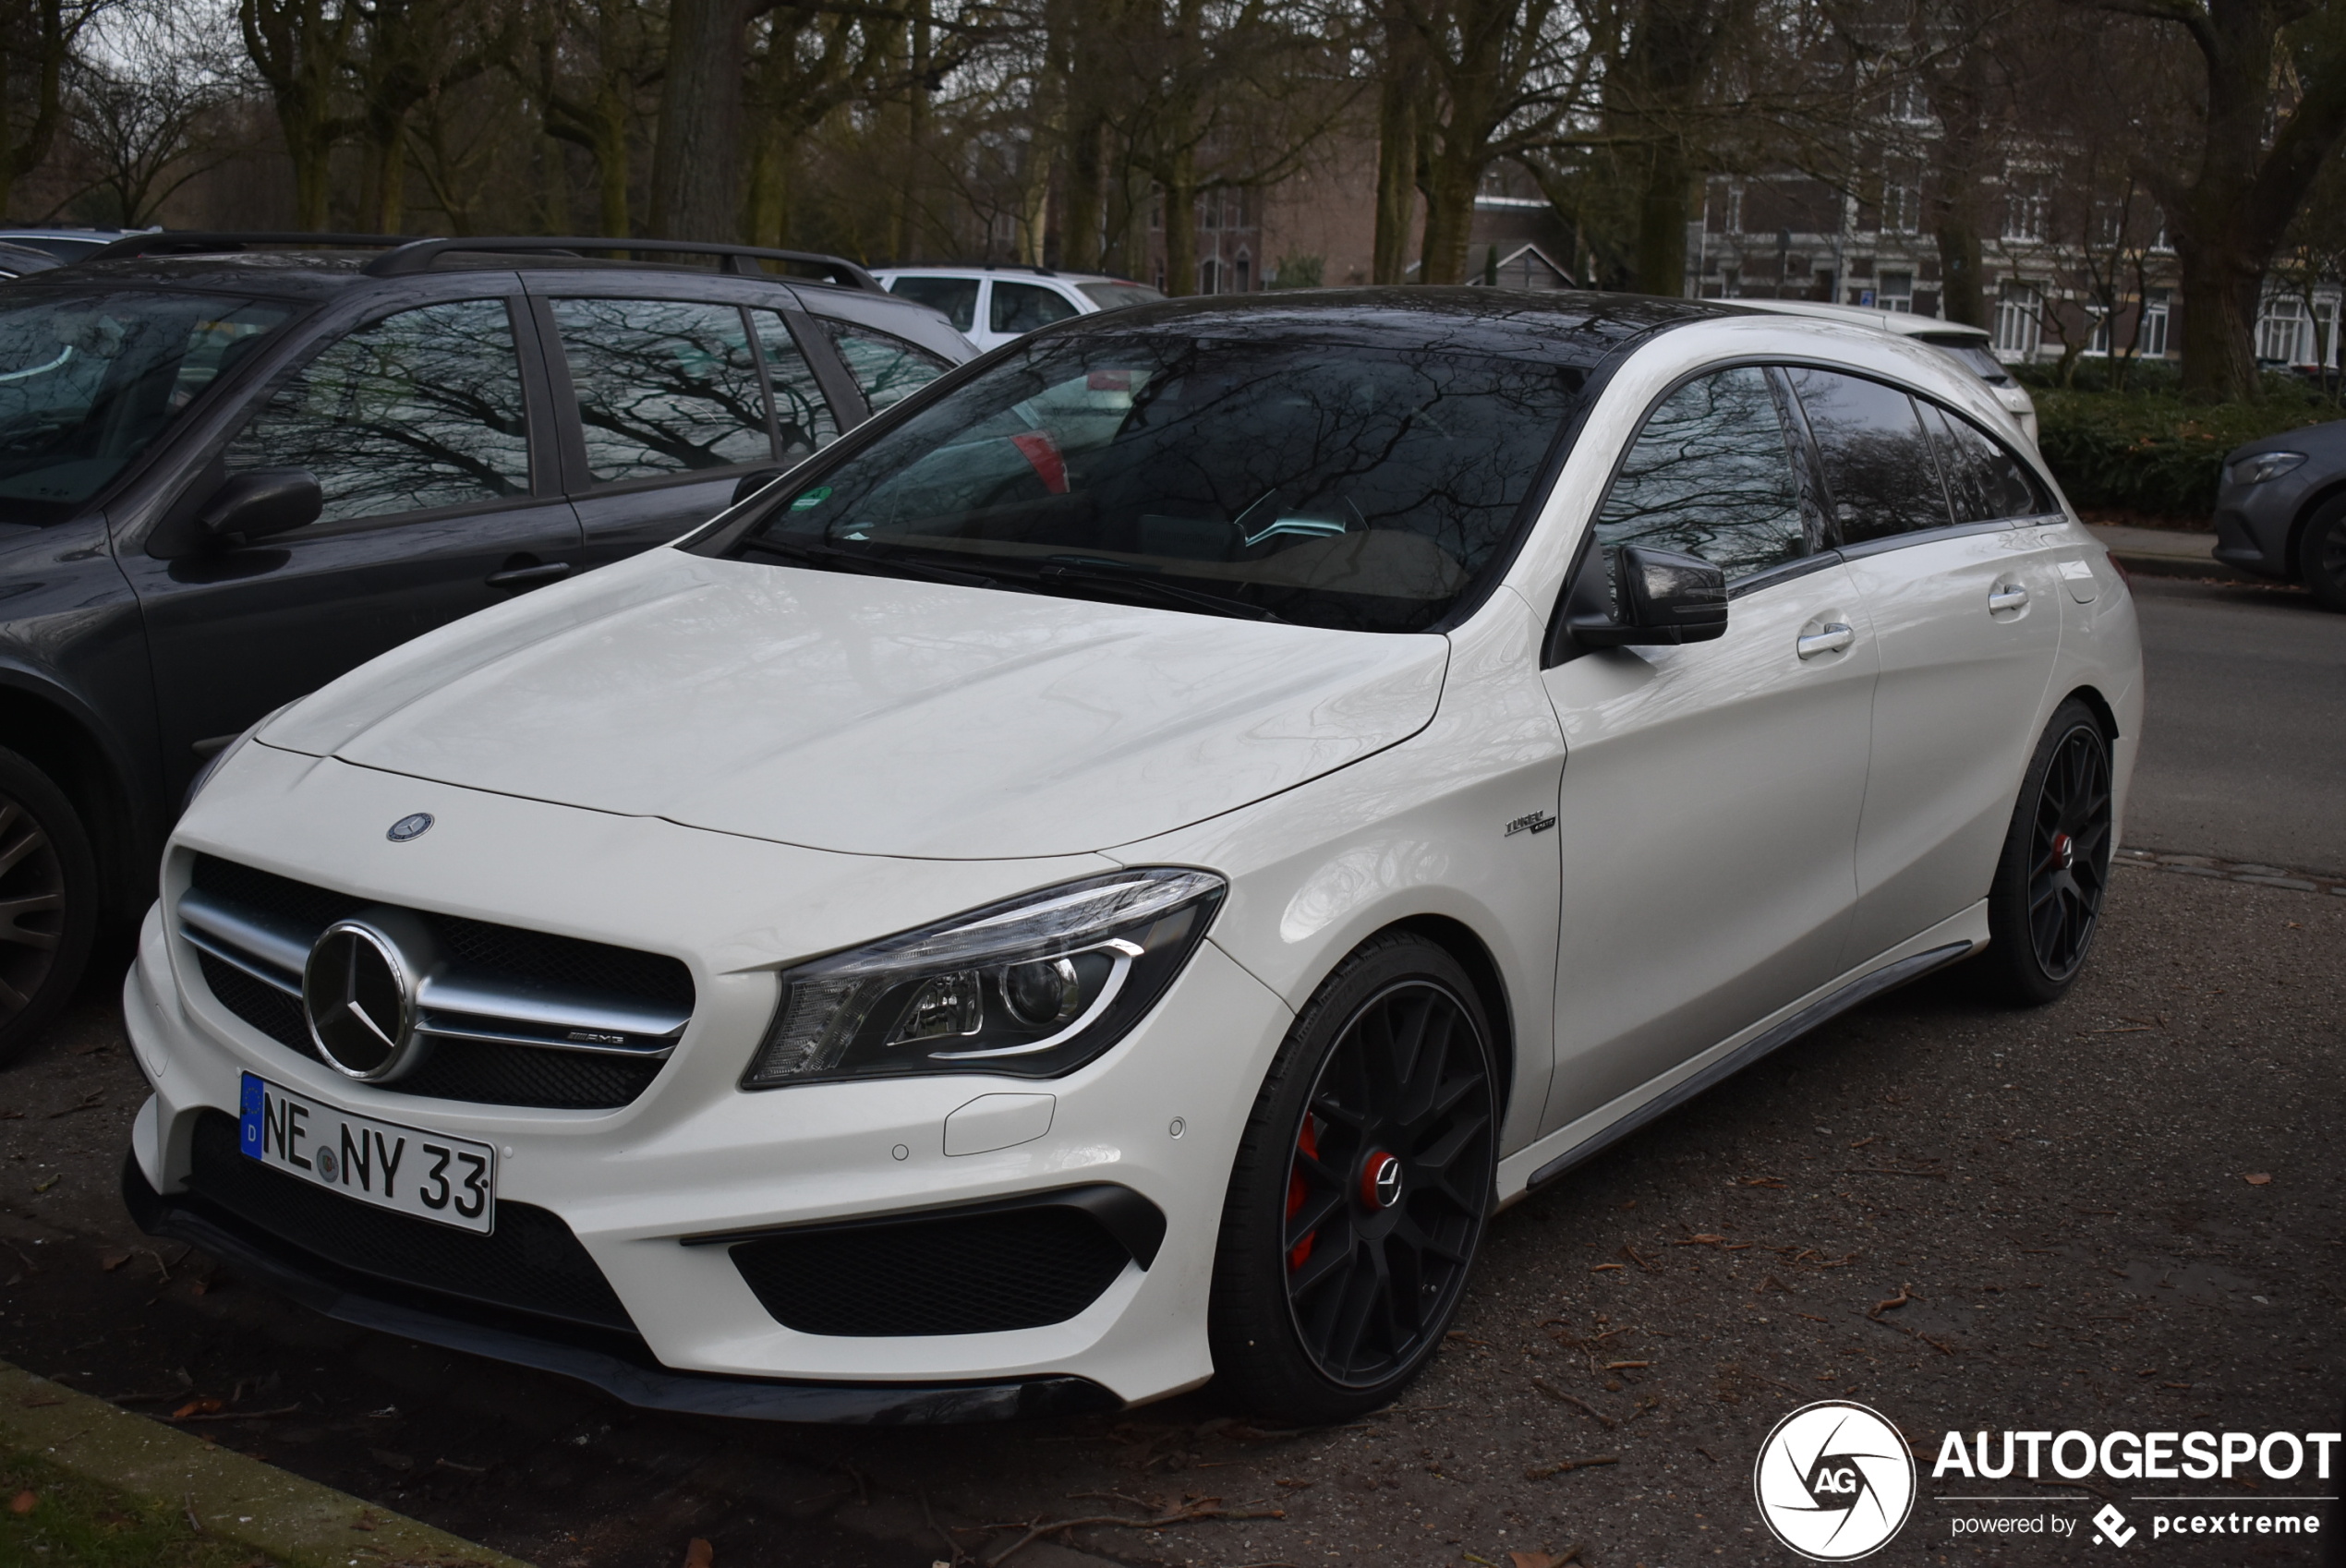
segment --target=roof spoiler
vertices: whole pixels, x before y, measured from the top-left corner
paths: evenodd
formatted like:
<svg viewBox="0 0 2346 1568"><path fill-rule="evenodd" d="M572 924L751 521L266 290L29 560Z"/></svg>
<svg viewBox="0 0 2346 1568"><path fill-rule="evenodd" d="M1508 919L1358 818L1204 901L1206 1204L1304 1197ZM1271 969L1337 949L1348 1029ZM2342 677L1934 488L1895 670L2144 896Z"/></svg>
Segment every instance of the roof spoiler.
<svg viewBox="0 0 2346 1568"><path fill-rule="evenodd" d="M534 254L576 258L592 250L642 254L716 257L720 271L739 275L758 275L753 261L769 261L814 274L817 281L865 292L887 292L865 269L843 258L826 254L707 242L599 236L493 236L434 237L325 233L166 231L128 236L111 243L79 259L84 263L141 257L234 253L260 248L316 247L379 249L384 252L366 264L364 272L378 277L408 276L429 271L441 256L451 252Z"/></svg>

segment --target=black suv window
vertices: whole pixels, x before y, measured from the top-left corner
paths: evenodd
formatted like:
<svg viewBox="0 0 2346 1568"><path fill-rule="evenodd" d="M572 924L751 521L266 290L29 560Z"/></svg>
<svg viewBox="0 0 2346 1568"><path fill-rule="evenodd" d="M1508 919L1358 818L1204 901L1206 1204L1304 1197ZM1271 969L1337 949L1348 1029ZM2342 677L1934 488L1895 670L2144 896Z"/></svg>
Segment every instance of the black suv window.
<svg viewBox="0 0 2346 1568"><path fill-rule="evenodd" d="M323 522L466 504L529 491L528 430L514 339L505 302L491 299L451 302L405 310L365 326L332 343L279 388L232 442L224 457L230 470L289 466L310 469L324 490Z"/></svg>
<svg viewBox="0 0 2346 1568"><path fill-rule="evenodd" d="M890 333L830 318L825 323L846 367L874 413L901 401L951 368L948 361Z"/></svg>
<svg viewBox="0 0 2346 1568"><path fill-rule="evenodd" d="M574 383L591 479L603 484L772 460L765 402L742 311L732 305L683 301L601 298L557 298L550 303Z"/></svg>
<svg viewBox="0 0 2346 1568"><path fill-rule="evenodd" d="M1810 368L1793 368L1788 371L1818 444L1842 542L1853 544L1949 524L1949 515L1933 458L1911 397L1902 390L1860 377Z"/></svg>
<svg viewBox="0 0 2346 1568"><path fill-rule="evenodd" d="M1719 565L1731 580L1808 553L1812 547L1803 517L1790 447L1766 371L1747 365L1717 372L1678 387L1651 413L1616 476L1595 525L1597 541L1606 548L1635 544L1689 554Z"/></svg>
<svg viewBox="0 0 2346 1568"><path fill-rule="evenodd" d="M1040 285L995 280L988 312L990 330L998 332L1024 333L1079 314L1079 308L1052 289Z"/></svg>
<svg viewBox="0 0 2346 1568"><path fill-rule="evenodd" d="M1941 463L1954 521L1965 523L2042 515L2054 510L2050 499L2025 464L2016 455L1957 414L1923 403L1923 417Z"/></svg>

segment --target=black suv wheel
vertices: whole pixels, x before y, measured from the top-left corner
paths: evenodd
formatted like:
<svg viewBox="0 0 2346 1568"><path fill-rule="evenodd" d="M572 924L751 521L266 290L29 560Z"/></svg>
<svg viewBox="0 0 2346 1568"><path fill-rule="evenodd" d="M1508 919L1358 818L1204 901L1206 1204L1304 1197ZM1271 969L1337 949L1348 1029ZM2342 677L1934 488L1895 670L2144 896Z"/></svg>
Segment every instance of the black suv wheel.
<svg viewBox="0 0 2346 1568"><path fill-rule="evenodd" d="M98 921L98 877L87 832L67 798L40 770L13 752L0 749L0 1066L19 1053L70 998L87 963Z"/></svg>

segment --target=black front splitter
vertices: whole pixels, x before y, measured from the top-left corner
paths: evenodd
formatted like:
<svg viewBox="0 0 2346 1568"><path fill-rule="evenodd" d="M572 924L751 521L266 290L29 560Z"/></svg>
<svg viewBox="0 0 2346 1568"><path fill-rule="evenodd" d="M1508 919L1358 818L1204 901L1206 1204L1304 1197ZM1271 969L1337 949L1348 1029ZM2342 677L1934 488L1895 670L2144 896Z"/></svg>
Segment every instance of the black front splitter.
<svg viewBox="0 0 2346 1568"><path fill-rule="evenodd" d="M768 1380L678 1371L626 1351L642 1341L615 1334L566 1336L556 1325L539 1333L528 1324L484 1321L372 1292L333 1276L341 1272L187 1203L158 1195L131 1158L123 1174L125 1204L144 1232L185 1242L241 1270L324 1316L401 1337L576 1379L637 1408L787 1422L884 1425L956 1424L1073 1415L1121 1408L1122 1400L1091 1379L1064 1375L991 1382L908 1383Z"/></svg>

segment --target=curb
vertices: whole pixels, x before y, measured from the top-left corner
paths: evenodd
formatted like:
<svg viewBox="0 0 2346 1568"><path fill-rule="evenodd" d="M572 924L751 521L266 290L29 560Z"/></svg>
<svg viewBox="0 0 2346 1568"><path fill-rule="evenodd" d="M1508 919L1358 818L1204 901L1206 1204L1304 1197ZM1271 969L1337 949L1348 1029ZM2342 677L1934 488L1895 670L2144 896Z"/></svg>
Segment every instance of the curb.
<svg viewBox="0 0 2346 1568"><path fill-rule="evenodd" d="M2179 874L2214 878L2289 890L2346 897L2346 877L2319 873L2282 868L2256 862L2233 862L2219 858L2121 848L2111 862Z"/></svg>
<svg viewBox="0 0 2346 1568"><path fill-rule="evenodd" d="M83 1478L168 1507L185 1507L205 1535L296 1563L349 1563L370 1568L526 1568L531 1565L63 1386L0 1360L0 1441L26 1450Z"/></svg>
<svg viewBox="0 0 2346 1568"><path fill-rule="evenodd" d="M2112 549L2109 553L2130 573L2145 576L2231 582L2273 584L2279 580L2256 577L2211 557L2204 560L2167 555L2156 555Z"/></svg>

